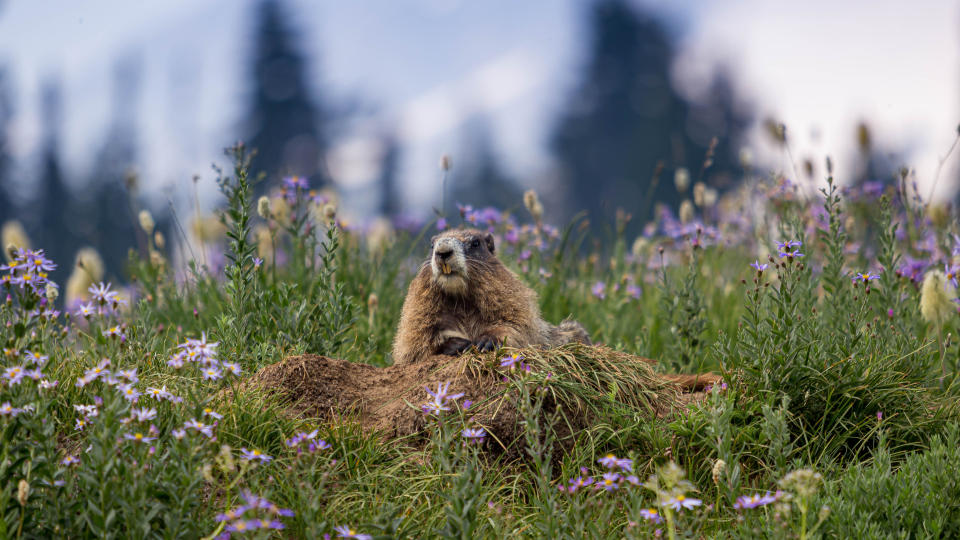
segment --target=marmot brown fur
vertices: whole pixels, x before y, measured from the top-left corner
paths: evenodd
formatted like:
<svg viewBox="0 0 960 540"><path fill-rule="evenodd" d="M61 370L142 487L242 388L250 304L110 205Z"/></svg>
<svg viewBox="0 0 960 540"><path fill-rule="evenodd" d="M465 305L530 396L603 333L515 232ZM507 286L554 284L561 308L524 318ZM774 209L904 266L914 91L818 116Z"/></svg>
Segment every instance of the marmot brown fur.
<svg viewBox="0 0 960 540"><path fill-rule="evenodd" d="M501 345L516 347L543 346L552 347L576 341L589 344L589 335L577 321L567 320L556 326L542 320L536 294L496 258L494 238L489 232L473 229L458 229L445 232L433 238L430 258L422 266L408 289L393 347L394 364L408 363L436 354L457 355L472 347L482 351L490 351Z"/></svg>

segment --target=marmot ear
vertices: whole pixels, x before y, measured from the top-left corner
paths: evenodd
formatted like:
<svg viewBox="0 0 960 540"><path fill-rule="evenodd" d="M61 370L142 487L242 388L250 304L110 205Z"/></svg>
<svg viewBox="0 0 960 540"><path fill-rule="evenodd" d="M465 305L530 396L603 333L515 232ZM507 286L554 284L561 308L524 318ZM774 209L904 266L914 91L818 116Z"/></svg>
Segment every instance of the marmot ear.
<svg viewBox="0 0 960 540"><path fill-rule="evenodd" d="M437 239L438 239L439 235L434 235L430 240L430 244L431 250L432 250L434 246Z"/></svg>
<svg viewBox="0 0 960 540"><path fill-rule="evenodd" d="M487 233L485 237L485 241L488 249L490 253L494 253L495 251L495 244L493 235L491 233Z"/></svg>

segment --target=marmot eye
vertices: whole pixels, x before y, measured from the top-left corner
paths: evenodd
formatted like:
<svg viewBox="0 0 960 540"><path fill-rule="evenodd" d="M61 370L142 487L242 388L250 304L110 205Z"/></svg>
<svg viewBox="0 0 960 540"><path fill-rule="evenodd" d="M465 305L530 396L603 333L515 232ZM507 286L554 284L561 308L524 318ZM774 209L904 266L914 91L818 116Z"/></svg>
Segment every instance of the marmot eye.
<svg viewBox="0 0 960 540"><path fill-rule="evenodd" d="M471 248L478 248L480 244L479 240L475 239L470 243Z"/></svg>

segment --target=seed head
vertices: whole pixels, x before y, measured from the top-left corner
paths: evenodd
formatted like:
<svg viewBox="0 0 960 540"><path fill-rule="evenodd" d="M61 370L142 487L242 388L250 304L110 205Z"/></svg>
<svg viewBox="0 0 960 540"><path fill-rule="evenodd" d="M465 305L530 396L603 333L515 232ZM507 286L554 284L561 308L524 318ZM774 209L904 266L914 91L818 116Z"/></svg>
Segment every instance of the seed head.
<svg viewBox="0 0 960 540"><path fill-rule="evenodd" d="M940 269L927 272L922 285L920 299L920 309L922 317L927 321L939 325L943 324L955 311L953 300L956 296L956 290Z"/></svg>
<svg viewBox="0 0 960 540"><path fill-rule="evenodd" d="M685 224L689 223L694 219L695 213L694 206L689 199L682 200L679 210L679 216L681 223Z"/></svg>
<svg viewBox="0 0 960 540"><path fill-rule="evenodd" d="M25 479L21 479L18 484L17 499L21 506L25 506L27 502L30 492L30 485Z"/></svg>
<svg viewBox="0 0 960 540"><path fill-rule="evenodd" d="M260 217L264 219L269 219L271 214L271 203L269 198L265 195L259 198L257 206L257 212Z"/></svg>
<svg viewBox="0 0 960 540"><path fill-rule="evenodd" d="M155 226L155 222L151 214L148 210L144 209L145 210L141 210L138 216L140 226L148 236L152 234L154 230Z"/></svg>
<svg viewBox="0 0 960 540"><path fill-rule="evenodd" d="M10 254L12 246L16 251L16 248L29 249L30 245L29 239L22 225L19 221L13 220L4 223L0 232L0 244L5 247L5 255L8 261L12 261L13 259Z"/></svg>
<svg viewBox="0 0 960 540"><path fill-rule="evenodd" d="M688 170L685 168L681 167L675 170L674 179L675 187L679 193L684 193L689 186L690 182L690 176Z"/></svg>
<svg viewBox="0 0 960 540"><path fill-rule="evenodd" d="M536 223L540 225L544 209L535 191L531 189L525 192L523 196L523 201L525 206L530 213Z"/></svg>

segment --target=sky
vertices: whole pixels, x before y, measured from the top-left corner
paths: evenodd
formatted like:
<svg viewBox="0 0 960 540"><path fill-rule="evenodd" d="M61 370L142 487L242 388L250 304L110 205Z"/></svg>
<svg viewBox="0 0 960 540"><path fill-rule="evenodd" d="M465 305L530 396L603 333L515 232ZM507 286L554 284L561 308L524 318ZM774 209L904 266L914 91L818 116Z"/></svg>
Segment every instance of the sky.
<svg viewBox="0 0 960 540"><path fill-rule="evenodd" d="M578 81L589 37L585 30L586 0L469 1L465 0L287 0L297 37L311 58L310 81L326 102L376 111L350 124L329 156L336 180L354 197L354 212L364 212L376 172L367 158L378 150L371 136L386 128L398 131L402 146L401 172L408 206L425 210L439 199L439 157L450 153L455 167L464 139L463 127L479 114L488 120L497 151L510 171L527 185L543 188L551 168L546 142L557 114ZM729 66L739 91L755 105L759 119L773 117L787 124L793 157L821 163L829 153L841 177L852 172L856 123L867 119L879 147L904 148L922 186L931 186L938 164L956 136L960 112L960 6L953 1L808 0L804 2L771 2L763 0L637 0L637 4L661 14L676 32L680 52L673 72L678 86L694 95L718 62ZM118 58L133 58L143 71L136 114L142 161L137 165L148 191L179 197L192 189L192 176L199 173L204 203L216 203L210 162L223 162L221 149L233 141L248 98L244 57L249 51L254 0L70 1L0 0L0 65L7 65L15 80L14 154L23 165L35 161L40 137L38 88L51 76L60 79L65 93L62 156L68 171L86 171L111 122L112 69ZM793 167L783 152L769 144L758 124L744 143L761 166L790 173ZM945 165L937 193L951 195L956 154ZM21 170L25 185L33 176L28 165Z"/></svg>

